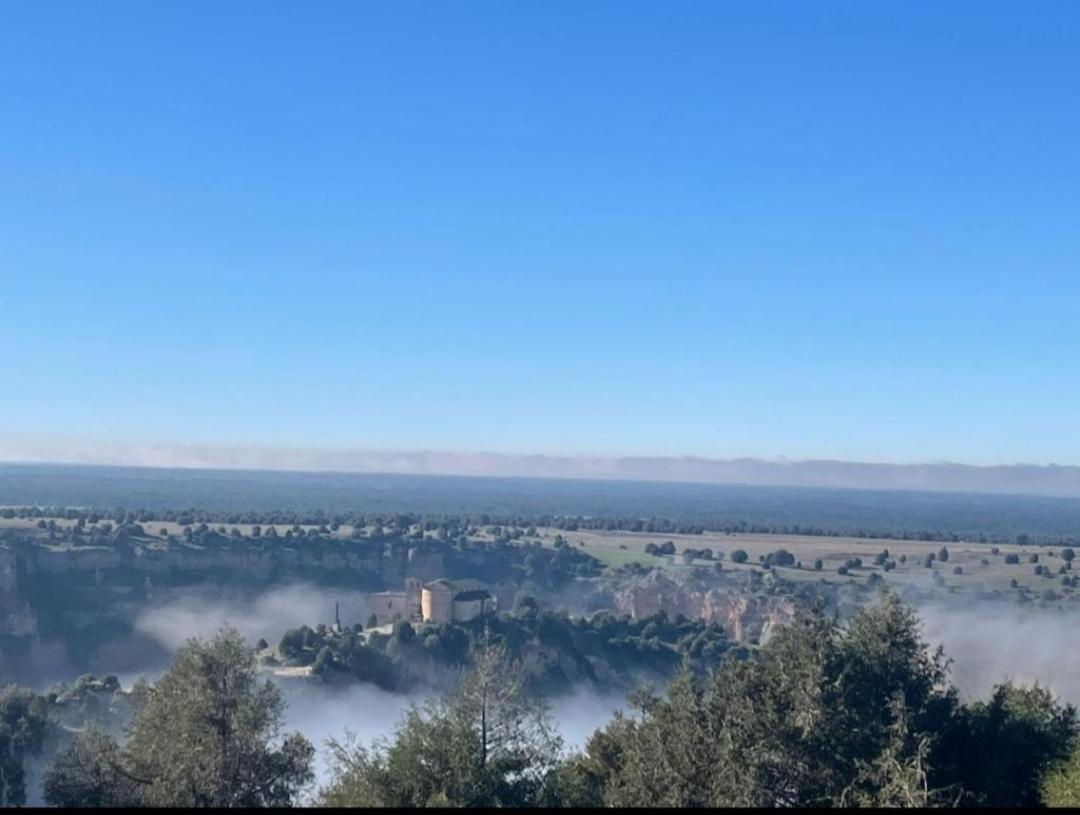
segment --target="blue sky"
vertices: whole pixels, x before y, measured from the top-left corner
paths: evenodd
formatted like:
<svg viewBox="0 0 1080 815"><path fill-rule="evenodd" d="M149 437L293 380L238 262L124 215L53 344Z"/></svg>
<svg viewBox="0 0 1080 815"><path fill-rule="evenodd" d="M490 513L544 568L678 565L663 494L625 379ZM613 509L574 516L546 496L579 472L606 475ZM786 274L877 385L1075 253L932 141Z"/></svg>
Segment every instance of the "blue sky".
<svg viewBox="0 0 1080 815"><path fill-rule="evenodd" d="M865 460L1080 463L1080 4L1072 2L309 2L38 2L5 5L0 30L0 338L5 370L0 426L6 434L157 442L601 454L828 457Z"/></svg>

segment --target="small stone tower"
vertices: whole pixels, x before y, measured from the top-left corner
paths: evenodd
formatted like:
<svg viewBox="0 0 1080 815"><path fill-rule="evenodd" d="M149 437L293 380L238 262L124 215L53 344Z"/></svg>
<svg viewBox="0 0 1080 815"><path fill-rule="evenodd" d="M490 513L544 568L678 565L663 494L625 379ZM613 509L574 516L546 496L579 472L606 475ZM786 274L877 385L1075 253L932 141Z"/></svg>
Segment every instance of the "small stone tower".
<svg viewBox="0 0 1080 815"><path fill-rule="evenodd" d="M422 585L420 580L416 578L405 578L405 584L404 601L407 612L407 618L411 621L418 621L422 619L421 608L421 599Z"/></svg>

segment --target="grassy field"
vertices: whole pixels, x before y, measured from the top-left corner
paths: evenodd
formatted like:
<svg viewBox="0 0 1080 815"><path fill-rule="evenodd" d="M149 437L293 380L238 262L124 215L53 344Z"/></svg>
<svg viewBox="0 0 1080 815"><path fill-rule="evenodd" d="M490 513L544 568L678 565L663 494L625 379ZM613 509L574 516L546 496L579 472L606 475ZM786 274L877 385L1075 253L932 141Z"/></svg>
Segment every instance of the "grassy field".
<svg viewBox="0 0 1080 815"><path fill-rule="evenodd" d="M890 583L901 587L909 583L929 584L935 572L944 577L946 587L960 591L987 590L1011 591L1011 579L1039 594L1049 588L1071 600L1080 601L1080 591L1062 586L1058 572L1065 563L1059 546L1043 545L1027 546L929 542L905 540L763 534L733 534L711 533L692 535L591 531L565 532L552 528L537 529L537 541L550 548L560 534L568 541L612 568L636 562L652 566L668 567L682 564L681 557L658 557L645 552L647 544L671 541L677 550L711 548L726 570L758 569L759 559L781 548L793 554L802 567L779 567L778 573L789 580L849 579L864 580L872 573L877 573ZM143 525L149 534L181 535L182 527L171 522L153 522ZM898 566L888 573L873 564L874 558L885 549ZM0 528L35 529L37 520L0 519ZM944 544L950 554L947 563L936 559L930 568L923 565L927 554L938 554ZM846 577L838 574L837 569L853 558L861 558L863 567L852 569ZM745 565L732 562L732 553L740 549L749 555ZM228 533L235 527L247 536L252 531L251 524L224 525ZM335 533L337 537L348 538L354 529L346 524ZM1020 564L1005 564L1005 555L1012 553L1019 555ZM1036 565L1047 567L1051 578L1034 574ZM74 522L55 518L58 527L68 527ZM277 524L278 535L283 535L291 526ZM821 571L813 569L816 559L823 561ZM1080 574L1080 564L1068 575ZM1038 556L1038 564L1029 562L1032 556ZM697 565L710 565L708 561L698 560ZM953 573L958 566L963 574ZM481 533L479 539L491 537Z"/></svg>
<svg viewBox="0 0 1080 815"><path fill-rule="evenodd" d="M539 530L543 545L551 546L558 534L607 565L613 567L632 562L665 567L680 563L680 557L658 557L645 552L646 544L672 541L677 550L711 548L716 556L723 552L723 569L754 569L761 557L782 548L792 553L803 568L778 568L778 574L793 580L838 579L837 569L853 558L861 558L864 567L851 570L848 577L864 579L873 571L899 587L911 582L929 582L936 571L945 578L945 585L964 590L1009 590L1012 579L1034 591L1052 589L1058 593L1080 598L1074 589L1061 587L1058 571L1065 562L1059 547L927 542L900 540L758 534L655 535L646 533L586 531L567 533L552 529ZM898 566L889 573L873 565L873 558L885 549ZM923 564L927 554L938 554L943 545L948 551L948 562L935 561L929 569ZM746 565L731 562L732 552L743 549L749 556ZM1043 565L1050 571L1052 578L1034 575L1035 565ZM1020 564L1005 564L1005 555L1016 552L1020 559ZM814 571L813 566L816 559L824 561L822 571ZM1038 555L1038 564L1028 562L1032 555ZM1079 563L1069 575L1080 574ZM953 574L955 567L962 568L962 575Z"/></svg>

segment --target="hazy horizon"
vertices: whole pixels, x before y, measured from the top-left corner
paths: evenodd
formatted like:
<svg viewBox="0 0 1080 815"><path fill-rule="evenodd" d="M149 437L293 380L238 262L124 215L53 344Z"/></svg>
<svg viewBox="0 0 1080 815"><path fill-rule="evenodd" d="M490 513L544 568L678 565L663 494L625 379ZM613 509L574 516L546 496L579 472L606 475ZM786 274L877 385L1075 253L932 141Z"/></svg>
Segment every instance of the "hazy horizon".
<svg viewBox="0 0 1080 815"><path fill-rule="evenodd" d="M712 458L701 456L566 456L478 451L394 450L163 444L131 444L66 440L28 441L0 436L0 462L18 464L67 465L358 474L389 474L654 481L675 483L728 484L997 493L1023 495L1080 496L1080 465L1018 463L983 465L943 461L911 462L876 462L827 459Z"/></svg>

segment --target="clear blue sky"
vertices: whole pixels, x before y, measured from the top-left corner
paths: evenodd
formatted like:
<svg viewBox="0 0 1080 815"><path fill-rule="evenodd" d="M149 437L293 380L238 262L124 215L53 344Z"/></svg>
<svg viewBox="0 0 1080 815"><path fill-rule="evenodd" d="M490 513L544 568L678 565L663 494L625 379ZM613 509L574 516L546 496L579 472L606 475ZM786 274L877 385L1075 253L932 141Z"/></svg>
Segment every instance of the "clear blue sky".
<svg viewBox="0 0 1080 815"><path fill-rule="evenodd" d="M0 21L0 346L3 352L0 428L12 434L92 436L119 440L535 452L793 456L883 460L1080 461L1080 2L480 2L50 2L5 3Z"/></svg>

